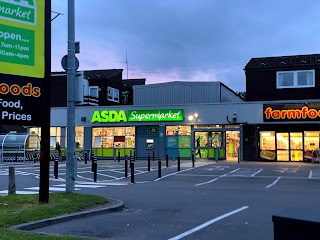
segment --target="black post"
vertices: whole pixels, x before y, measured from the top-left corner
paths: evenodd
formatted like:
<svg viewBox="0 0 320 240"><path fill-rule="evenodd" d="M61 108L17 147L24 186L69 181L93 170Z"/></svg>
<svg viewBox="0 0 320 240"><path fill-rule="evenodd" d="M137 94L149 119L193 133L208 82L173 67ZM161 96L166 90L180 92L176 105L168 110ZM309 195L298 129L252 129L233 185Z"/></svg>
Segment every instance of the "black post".
<svg viewBox="0 0 320 240"><path fill-rule="evenodd" d="M94 182L97 182L97 156L94 156L94 164L93 162L94 166Z"/></svg>
<svg viewBox="0 0 320 240"><path fill-rule="evenodd" d="M169 163L168 154L168 150L166 153L166 167L169 167Z"/></svg>
<svg viewBox="0 0 320 240"><path fill-rule="evenodd" d="M55 179L58 179L58 158L59 157L55 156L54 165L54 173Z"/></svg>
<svg viewBox="0 0 320 240"><path fill-rule="evenodd" d="M180 152L178 150L178 167L177 171L180 171Z"/></svg>
<svg viewBox="0 0 320 240"><path fill-rule="evenodd" d="M135 148L133 152L134 161L136 161L136 153Z"/></svg>
<svg viewBox="0 0 320 240"><path fill-rule="evenodd" d="M195 162L194 151L192 149L192 167L195 167Z"/></svg>
<svg viewBox="0 0 320 240"><path fill-rule="evenodd" d="M120 147L118 150L118 162L120 162Z"/></svg>
<svg viewBox="0 0 320 240"><path fill-rule="evenodd" d="M128 177L128 164L127 155L125 155L125 177Z"/></svg>
<svg viewBox="0 0 320 240"><path fill-rule="evenodd" d="M94 172L94 154L95 153L91 152L91 171Z"/></svg>
<svg viewBox="0 0 320 240"><path fill-rule="evenodd" d="M148 170L149 172L151 168L150 164L151 166L150 159L150 153L148 153Z"/></svg>
<svg viewBox="0 0 320 240"><path fill-rule="evenodd" d="M154 162L155 159L155 151L153 149L152 156Z"/></svg>
<svg viewBox="0 0 320 240"><path fill-rule="evenodd" d="M15 154L15 162L18 162L18 154L16 149Z"/></svg>
<svg viewBox="0 0 320 240"><path fill-rule="evenodd" d="M161 160L158 160L158 178L161 178Z"/></svg>
<svg viewBox="0 0 320 240"><path fill-rule="evenodd" d="M84 156L85 164L87 164L88 157L88 153L85 149L84 154Z"/></svg>
<svg viewBox="0 0 320 240"><path fill-rule="evenodd" d="M37 155L35 152L33 155L34 163L36 163Z"/></svg>
<svg viewBox="0 0 320 240"><path fill-rule="evenodd" d="M131 174L131 183L134 183L135 179L134 181L134 161L132 161L130 160Z"/></svg>

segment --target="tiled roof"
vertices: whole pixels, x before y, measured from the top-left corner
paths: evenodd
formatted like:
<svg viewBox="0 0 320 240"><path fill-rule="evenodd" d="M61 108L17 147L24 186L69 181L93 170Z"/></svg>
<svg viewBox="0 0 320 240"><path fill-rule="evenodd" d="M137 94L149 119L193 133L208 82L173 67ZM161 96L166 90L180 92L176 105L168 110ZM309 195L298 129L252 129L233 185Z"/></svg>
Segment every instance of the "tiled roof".
<svg viewBox="0 0 320 240"><path fill-rule="evenodd" d="M131 79L123 80L123 86L126 87L131 87L137 85L145 85L145 83L146 79L144 78L142 79Z"/></svg>
<svg viewBox="0 0 320 240"><path fill-rule="evenodd" d="M308 55L299 55L287 56L271 57L257 58L253 58L249 61L245 67L245 70L249 70L269 68L285 68L300 67L319 66L320 68L320 54L312 54Z"/></svg>
<svg viewBox="0 0 320 240"><path fill-rule="evenodd" d="M122 69L111 69L109 70L90 70L84 71L84 76L88 79L108 79L112 77L117 74L121 73L124 70Z"/></svg>
<svg viewBox="0 0 320 240"><path fill-rule="evenodd" d="M121 73L124 70L122 69L110 69L106 70L84 70L84 76L88 79L108 79L112 77L117 74ZM65 71L61 72L53 72L50 74L54 75L65 74L66 76L67 72ZM82 71L77 71L80 72Z"/></svg>

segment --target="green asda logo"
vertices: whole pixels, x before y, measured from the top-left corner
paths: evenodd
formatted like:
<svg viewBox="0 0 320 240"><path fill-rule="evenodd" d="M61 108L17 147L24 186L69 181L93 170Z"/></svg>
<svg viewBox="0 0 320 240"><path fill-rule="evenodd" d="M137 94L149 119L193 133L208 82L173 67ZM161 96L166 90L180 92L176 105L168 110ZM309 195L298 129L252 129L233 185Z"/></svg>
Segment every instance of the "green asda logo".
<svg viewBox="0 0 320 240"><path fill-rule="evenodd" d="M94 111L91 122L98 122L102 123L111 122L119 122L124 121L122 122L127 122L127 119L126 114L124 110L121 110L118 112L114 110L109 110L111 111L105 110L101 111Z"/></svg>
<svg viewBox="0 0 320 240"><path fill-rule="evenodd" d="M0 19L4 19L9 20L16 22L21 22L23 23L35 25L36 23L36 1L34 0L0 0Z"/></svg>

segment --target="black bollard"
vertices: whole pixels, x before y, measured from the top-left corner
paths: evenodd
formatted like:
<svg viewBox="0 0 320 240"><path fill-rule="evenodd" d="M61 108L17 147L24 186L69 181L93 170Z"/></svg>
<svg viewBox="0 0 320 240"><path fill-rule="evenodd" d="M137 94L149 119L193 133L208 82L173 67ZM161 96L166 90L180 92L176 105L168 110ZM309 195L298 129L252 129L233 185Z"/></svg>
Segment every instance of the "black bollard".
<svg viewBox="0 0 320 240"><path fill-rule="evenodd" d="M55 179L58 179L58 157L55 157L54 164L54 173Z"/></svg>
<svg viewBox="0 0 320 240"><path fill-rule="evenodd" d="M134 183L135 179L134 181L134 161L130 161L131 173L131 183Z"/></svg>
<svg viewBox="0 0 320 240"><path fill-rule="evenodd" d="M34 163L36 163L37 156L35 152L33 156Z"/></svg>
<svg viewBox="0 0 320 240"><path fill-rule="evenodd" d="M177 171L180 171L180 152L178 150L178 167Z"/></svg>
<svg viewBox="0 0 320 240"><path fill-rule="evenodd" d="M169 167L169 163L168 154L168 150L166 153L166 167Z"/></svg>
<svg viewBox="0 0 320 240"><path fill-rule="evenodd" d="M148 171L152 170L151 169L151 167L150 164L151 166L150 159L150 153L148 153Z"/></svg>
<svg viewBox="0 0 320 240"><path fill-rule="evenodd" d="M158 178L161 178L161 160L158 160Z"/></svg>
<svg viewBox="0 0 320 240"><path fill-rule="evenodd" d="M120 149L118 149L118 162L120 162Z"/></svg>
<svg viewBox="0 0 320 240"><path fill-rule="evenodd" d="M97 182L97 156L94 156L94 164L93 162L94 168L94 173L93 171L94 175L94 182Z"/></svg>
<svg viewBox="0 0 320 240"><path fill-rule="evenodd" d="M91 152L91 171L94 172L94 154L95 153Z"/></svg>
<svg viewBox="0 0 320 240"><path fill-rule="evenodd" d="M8 189L8 195L12 195L16 194L16 190L15 175L15 170L14 166L10 166L9 169L9 174Z"/></svg>
<svg viewBox="0 0 320 240"><path fill-rule="evenodd" d="M153 149L152 156L153 160L152 158L153 162L155 159L155 151Z"/></svg>
<svg viewBox="0 0 320 240"><path fill-rule="evenodd" d="M128 164L127 155L125 155L125 177L128 177Z"/></svg>
<svg viewBox="0 0 320 240"><path fill-rule="evenodd" d="M84 156L85 164L87 164L88 156L88 152L86 151L84 151Z"/></svg>
<svg viewBox="0 0 320 240"><path fill-rule="evenodd" d="M195 162L194 151L192 149L192 167L195 167Z"/></svg>

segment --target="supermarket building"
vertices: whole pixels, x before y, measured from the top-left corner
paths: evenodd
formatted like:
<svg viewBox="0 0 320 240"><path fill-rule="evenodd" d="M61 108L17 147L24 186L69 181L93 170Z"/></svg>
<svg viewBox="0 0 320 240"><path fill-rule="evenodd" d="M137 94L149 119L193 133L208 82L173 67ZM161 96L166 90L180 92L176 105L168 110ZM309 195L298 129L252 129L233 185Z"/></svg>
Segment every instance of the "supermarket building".
<svg viewBox="0 0 320 240"><path fill-rule="evenodd" d="M114 159L119 150L122 157L135 150L137 160L144 159L154 151L156 157L164 158L167 152L170 158L175 158L180 154L181 158L191 158L191 153L195 153L196 158L227 160L270 161L310 161L312 150L319 148L320 128L320 103L319 99L320 81L319 69L320 63L320 54L258 58L251 59L245 67L246 81L246 101L229 88L220 82L172 82L156 84L133 86L133 100L132 105L84 106L77 106L75 119L76 129L76 140L78 147L86 149L97 149L98 156L102 159ZM65 147L66 139L67 113L66 107L53 107L51 111L51 145L55 145L56 141L60 142L62 147ZM114 91L109 91L113 96L108 95L108 99L115 100L120 96ZM29 130L39 133L36 127Z"/></svg>

